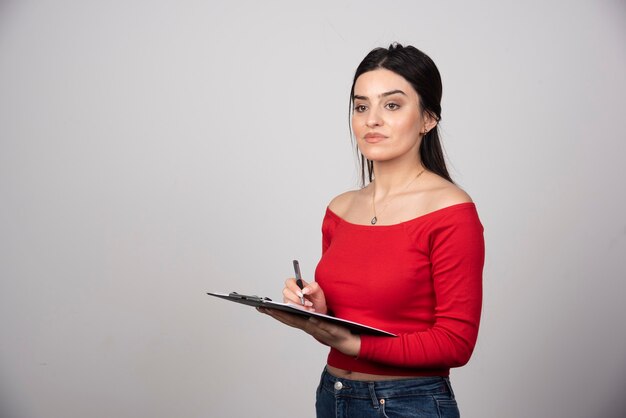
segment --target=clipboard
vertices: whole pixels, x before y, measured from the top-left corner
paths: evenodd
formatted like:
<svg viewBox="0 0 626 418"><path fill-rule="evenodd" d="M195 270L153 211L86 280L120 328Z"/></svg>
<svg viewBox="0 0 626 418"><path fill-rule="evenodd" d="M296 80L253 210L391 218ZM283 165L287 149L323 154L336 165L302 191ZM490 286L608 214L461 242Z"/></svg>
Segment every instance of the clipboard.
<svg viewBox="0 0 626 418"><path fill-rule="evenodd" d="M398 337L395 334L376 328L355 322L323 314L308 311L296 305L287 303L275 302L268 298L254 295L245 295L234 292L228 294L220 293L207 292L208 295L237 303L255 307L262 307L271 309L275 309L298 315L305 317L315 317L348 328L352 332L356 334L365 334L383 336Z"/></svg>

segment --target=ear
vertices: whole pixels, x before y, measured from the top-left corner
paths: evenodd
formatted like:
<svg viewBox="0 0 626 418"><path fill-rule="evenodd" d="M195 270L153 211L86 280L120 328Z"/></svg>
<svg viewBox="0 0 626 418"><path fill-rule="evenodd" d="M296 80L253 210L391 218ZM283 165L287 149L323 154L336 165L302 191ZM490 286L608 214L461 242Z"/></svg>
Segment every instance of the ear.
<svg viewBox="0 0 626 418"><path fill-rule="evenodd" d="M439 122L436 116L429 112L425 112L427 113L424 116L424 128L428 130L429 133L431 131L430 130L435 128Z"/></svg>
<svg viewBox="0 0 626 418"><path fill-rule="evenodd" d="M433 115L428 112L424 112L424 125L423 129L425 133L431 131L437 124L438 123L436 119Z"/></svg>

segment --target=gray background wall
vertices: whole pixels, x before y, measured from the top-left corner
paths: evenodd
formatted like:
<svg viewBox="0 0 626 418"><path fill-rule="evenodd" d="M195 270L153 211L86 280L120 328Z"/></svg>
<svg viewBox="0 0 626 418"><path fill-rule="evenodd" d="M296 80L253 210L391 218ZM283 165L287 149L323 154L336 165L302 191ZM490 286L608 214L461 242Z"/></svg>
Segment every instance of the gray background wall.
<svg viewBox="0 0 626 418"><path fill-rule="evenodd" d="M204 291L246 291L279 298L283 280L291 274L291 258L300 258L305 277L311 277L320 253L320 223L326 204L337 193L357 186L357 174L347 129L349 87L355 66L370 49L397 41L418 46L434 58L444 78L443 135L454 178L474 197L486 230L485 303L480 340L470 364L451 373L464 417L618 417L626 412L626 304L626 197L625 188L626 6L623 1L358 2L354 1L291 2L125 1L5 1L0 2L0 416L12 418L85 417L312 417L315 388L327 351L308 337L243 307L208 298Z"/></svg>

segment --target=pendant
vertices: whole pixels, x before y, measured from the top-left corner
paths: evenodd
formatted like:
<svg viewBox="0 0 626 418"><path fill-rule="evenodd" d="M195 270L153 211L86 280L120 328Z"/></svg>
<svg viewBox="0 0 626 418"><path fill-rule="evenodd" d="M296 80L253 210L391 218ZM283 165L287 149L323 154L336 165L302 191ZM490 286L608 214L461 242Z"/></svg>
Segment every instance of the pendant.
<svg viewBox="0 0 626 418"><path fill-rule="evenodd" d="M375 215L371 220L371 225L375 225L377 222L377 218Z"/></svg>

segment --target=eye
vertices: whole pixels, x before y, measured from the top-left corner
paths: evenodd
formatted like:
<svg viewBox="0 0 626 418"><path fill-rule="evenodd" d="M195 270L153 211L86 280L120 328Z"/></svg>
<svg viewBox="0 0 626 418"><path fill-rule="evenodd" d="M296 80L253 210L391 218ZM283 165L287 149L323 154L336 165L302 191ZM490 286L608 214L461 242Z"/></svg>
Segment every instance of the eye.
<svg viewBox="0 0 626 418"><path fill-rule="evenodd" d="M365 105L359 104L361 105L356 105L354 108L355 112L360 113L366 112L367 108Z"/></svg>
<svg viewBox="0 0 626 418"><path fill-rule="evenodd" d="M399 105L395 103L391 102L391 103L386 104L386 108L393 111L394 110L396 110L400 108L400 105Z"/></svg>

